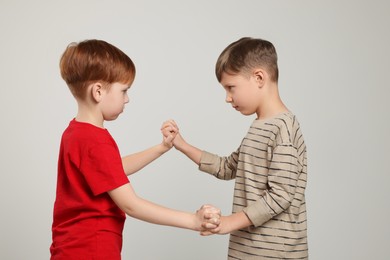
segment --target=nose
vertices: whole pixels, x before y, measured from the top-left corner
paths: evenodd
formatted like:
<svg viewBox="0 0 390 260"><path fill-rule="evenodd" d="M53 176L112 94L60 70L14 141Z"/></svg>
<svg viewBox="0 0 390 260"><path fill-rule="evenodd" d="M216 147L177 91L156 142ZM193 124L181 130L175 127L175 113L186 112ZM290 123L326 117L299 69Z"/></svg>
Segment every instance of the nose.
<svg viewBox="0 0 390 260"><path fill-rule="evenodd" d="M124 102L125 104L129 103L129 96L126 94Z"/></svg>
<svg viewBox="0 0 390 260"><path fill-rule="evenodd" d="M232 102L232 98L230 94L229 94L227 91L225 100L227 103L231 103Z"/></svg>

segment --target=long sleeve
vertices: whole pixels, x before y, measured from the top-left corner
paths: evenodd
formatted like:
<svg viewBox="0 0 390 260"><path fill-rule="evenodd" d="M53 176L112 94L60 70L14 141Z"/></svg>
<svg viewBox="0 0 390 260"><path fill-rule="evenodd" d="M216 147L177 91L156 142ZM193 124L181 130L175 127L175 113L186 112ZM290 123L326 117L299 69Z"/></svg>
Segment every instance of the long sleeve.
<svg viewBox="0 0 390 260"><path fill-rule="evenodd" d="M201 169L211 173L220 178L235 178L235 184L233 198L233 213L244 212L251 221L253 225L243 229L236 230L231 233L229 247L229 256L233 259L307 259L307 221L305 197L305 192L307 177L307 169L306 148L299 124L294 115L290 113L283 113L274 118L254 121L242 141L238 151L231 156L226 158L204 153Z"/></svg>
<svg viewBox="0 0 390 260"><path fill-rule="evenodd" d="M238 149L229 156L225 157L219 157L218 155L214 154L204 151L202 151L201 159L199 167L199 170L203 171L215 176L216 178L226 180L230 180L235 178L237 169L238 157Z"/></svg>
<svg viewBox="0 0 390 260"><path fill-rule="evenodd" d="M282 144L274 147L268 169L268 179L267 183L268 189L266 189L261 197L253 203L243 209L254 225L255 226L259 226L271 219L273 217L288 209L295 196L296 189L299 176L299 166L297 154L297 150L290 144Z"/></svg>

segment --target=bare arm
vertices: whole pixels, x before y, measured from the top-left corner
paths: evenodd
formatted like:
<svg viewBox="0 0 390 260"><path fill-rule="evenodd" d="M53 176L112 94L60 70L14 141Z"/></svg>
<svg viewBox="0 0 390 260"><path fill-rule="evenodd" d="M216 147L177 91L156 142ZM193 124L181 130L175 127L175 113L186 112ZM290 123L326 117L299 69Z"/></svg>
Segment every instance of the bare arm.
<svg viewBox="0 0 390 260"><path fill-rule="evenodd" d="M202 232L208 229L214 228L218 229L219 219L219 212L209 206L203 207L194 214L175 210L164 207L153 203L139 197L135 193L130 183L129 183L108 192L110 196L119 208L120 208L128 215L135 218L151 223L193 230Z"/></svg>
<svg viewBox="0 0 390 260"><path fill-rule="evenodd" d="M126 156L122 158L122 162L124 170L126 175L130 175L138 171L150 163L172 148L173 144L172 141L176 134L177 130L172 126L166 127L167 135L163 137L163 141L159 144L143 151Z"/></svg>
<svg viewBox="0 0 390 260"><path fill-rule="evenodd" d="M126 175L130 175L138 171L159 157L170 149L171 148L169 148L163 144L159 144L143 151L129 155L126 156L122 158L122 162L124 170L126 174Z"/></svg>
<svg viewBox="0 0 390 260"><path fill-rule="evenodd" d="M210 230L206 230L201 232L201 235L205 236L215 234L227 234L232 232L233 231L248 227L254 224L252 224L252 223L246 214L242 211L228 216L221 216L220 220L220 224L218 228L219 229Z"/></svg>
<svg viewBox="0 0 390 260"><path fill-rule="evenodd" d="M178 133L173 141L175 148L184 154L199 166L201 158L202 151L198 148L194 146L193 146L185 141L180 134L181 133Z"/></svg>
<svg viewBox="0 0 390 260"><path fill-rule="evenodd" d="M165 122L164 123L161 130L163 134L163 136L167 136L172 133L170 132L172 128L176 130L177 132L175 137L173 140L173 144L177 150L181 151L183 153L194 162L199 166L200 162L202 151L196 147L186 142L178 131L178 127L174 120L169 120Z"/></svg>

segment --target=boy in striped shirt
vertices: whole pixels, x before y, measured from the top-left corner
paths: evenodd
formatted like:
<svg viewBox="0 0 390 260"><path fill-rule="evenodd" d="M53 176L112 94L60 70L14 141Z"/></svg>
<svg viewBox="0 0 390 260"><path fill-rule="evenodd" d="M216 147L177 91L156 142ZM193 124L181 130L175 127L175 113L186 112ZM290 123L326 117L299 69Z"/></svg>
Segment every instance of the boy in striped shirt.
<svg viewBox="0 0 390 260"><path fill-rule="evenodd" d="M223 180L235 179L233 206L233 213L228 216L222 216L219 229L202 232L203 235L220 234L230 234L228 259L308 259L307 234L307 221L305 197L305 190L307 178L307 169L306 148L299 124L295 115L285 106L280 97L278 89L278 75L277 54L273 44L266 40L249 38L242 38L226 47L219 57L216 64L216 77L226 91L226 102L243 115L249 115L256 114L256 118L253 122L237 150L228 156L222 157L199 149L186 142L179 133L176 123L172 120L166 121L163 125L162 131L165 136L169 135L169 129L174 128L177 134L173 142L176 149L182 152L198 165L199 169Z"/></svg>

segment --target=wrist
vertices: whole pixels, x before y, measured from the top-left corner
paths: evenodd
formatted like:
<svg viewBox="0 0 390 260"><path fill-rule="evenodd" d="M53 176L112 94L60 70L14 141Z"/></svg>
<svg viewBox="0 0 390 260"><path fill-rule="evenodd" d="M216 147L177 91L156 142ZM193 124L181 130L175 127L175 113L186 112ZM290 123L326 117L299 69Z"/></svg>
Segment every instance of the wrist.
<svg viewBox="0 0 390 260"><path fill-rule="evenodd" d="M170 147L166 144L163 142L159 144L158 148L159 152L161 155L170 150L172 148Z"/></svg>
<svg viewBox="0 0 390 260"><path fill-rule="evenodd" d="M232 231L233 231L231 227L231 224L229 216L221 216L220 219L220 229L221 227L220 233L223 234L228 234Z"/></svg>
<svg viewBox="0 0 390 260"><path fill-rule="evenodd" d="M199 231L197 232L201 231L202 228L201 227L202 224L200 220L199 219L199 218L196 213L194 214L192 214L193 220L193 224L191 229L194 231Z"/></svg>
<svg viewBox="0 0 390 260"><path fill-rule="evenodd" d="M181 140L183 141L177 142L172 143L174 144L175 149L181 152L184 152L185 150L186 144L184 140Z"/></svg>
<svg viewBox="0 0 390 260"><path fill-rule="evenodd" d="M239 229L246 228L252 225L251 221L249 219L246 214L242 211L241 211L228 216L221 216L221 229L223 229L223 233L227 234ZM222 225L223 222L223 227Z"/></svg>

